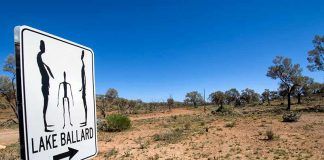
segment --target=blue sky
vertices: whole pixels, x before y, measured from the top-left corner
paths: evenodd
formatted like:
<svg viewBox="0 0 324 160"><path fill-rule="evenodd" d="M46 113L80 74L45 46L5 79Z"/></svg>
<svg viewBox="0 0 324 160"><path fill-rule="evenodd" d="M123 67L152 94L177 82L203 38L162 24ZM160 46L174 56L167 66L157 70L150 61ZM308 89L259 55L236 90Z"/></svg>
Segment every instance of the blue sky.
<svg viewBox="0 0 324 160"><path fill-rule="evenodd" d="M4 60L8 53L13 53L13 28L17 25L27 25L45 31L90 47L95 51L96 83L97 93L102 94L109 88L117 88L120 96L132 99L141 99L145 101L161 101L167 99L170 95L181 102L184 98L186 92L195 90L202 92L205 87L207 95L213 91L220 90L224 91L234 87L240 90L248 87L260 92L267 88L276 89L278 82L265 76L268 68L276 54L292 58L294 63L299 63L304 68L303 74L312 77L317 81L324 82L323 73L317 72L311 73L305 68L307 64L307 51L312 49L312 40L315 34L324 34L324 1L300 0L239 1L173 0L156 0L134 1L119 0L121 1L54 1L50 2L40 1L13 1L1 2L0 9L1 16L0 23L0 60Z"/></svg>

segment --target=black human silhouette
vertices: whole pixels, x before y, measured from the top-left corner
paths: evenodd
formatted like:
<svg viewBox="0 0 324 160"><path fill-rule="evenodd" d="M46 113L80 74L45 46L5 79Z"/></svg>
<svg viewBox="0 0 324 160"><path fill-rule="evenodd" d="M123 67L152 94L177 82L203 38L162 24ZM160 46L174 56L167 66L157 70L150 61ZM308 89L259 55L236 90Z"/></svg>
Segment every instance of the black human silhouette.
<svg viewBox="0 0 324 160"><path fill-rule="evenodd" d="M68 90L67 86L69 86L70 91L73 105L74 105L73 95L72 92L72 88L70 83L66 82L66 72L63 73L64 79L64 81L59 84L58 93L58 102L57 106L59 106L59 98L60 88L62 84L63 86L64 93L62 98L63 112L64 123L63 130L65 127L65 101L67 102L68 106L68 111L69 115L70 125L73 126L71 122L70 107L70 102L69 98L67 94L67 88Z"/></svg>
<svg viewBox="0 0 324 160"><path fill-rule="evenodd" d="M81 123L80 123L82 128L82 126L85 126L87 125L87 109L86 94L86 81L85 68L84 59L83 61L84 57L84 51L82 51L81 59L82 63L81 73L82 85L81 89L79 91L81 92L82 90L82 96L83 102L85 113L85 121Z"/></svg>
<svg viewBox="0 0 324 160"><path fill-rule="evenodd" d="M45 132L51 132L54 130L49 130L48 127L54 126L52 125L48 125L46 119L46 115L48 104L49 90L50 86L49 79L50 78L49 75L54 79L54 77L49 67L43 61L42 56L45 52L45 43L42 39L40 42L40 51L37 55L37 62L41 76L42 87L41 88L43 96L43 116L44 128Z"/></svg>

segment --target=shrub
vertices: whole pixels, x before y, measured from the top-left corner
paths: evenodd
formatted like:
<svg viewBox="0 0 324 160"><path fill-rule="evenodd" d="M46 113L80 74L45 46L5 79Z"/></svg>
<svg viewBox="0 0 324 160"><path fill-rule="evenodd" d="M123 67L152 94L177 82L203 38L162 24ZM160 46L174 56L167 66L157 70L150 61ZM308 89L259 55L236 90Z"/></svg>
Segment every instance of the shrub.
<svg viewBox="0 0 324 160"><path fill-rule="evenodd" d="M186 122L184 125L184 129L187 130L189 130L191 126L191 123L190 122Z"/></svg>
<svg viewBox="0 0 324 160"><path fill-rule="evenodd" d="M117 132L115 131L119 132L130 128L131 126L131 122L129 118L127 116L118 114L113 114L106 117L106 122L102 130L106 131Z"/></svg>
<svg viewBox="0 0 324 160"><path fill-rule="evenodd" d="M233 107L231 107L226 105L222 107L219 107L216 109L210 112L214 115L229 115L234 114L234 112Z"/></svg>
<svg viewBox="0 0 324 160"><path fill-rule="evenodd" d="M10 119L4 122L0 123L0 127L3 128L1 127L6 128L17 128L18 127L18 123L14 120L12 119Z"/></svg>
<svg viewBox="0 0 324 160"><path fill-rule="evenodd" d="M227 127L231 128L235 126L235 122L233 121L229 121L231 122L227 122L225 125L225 127Z"/></svg>
<svg viewBox="0 0 324 160"><path fill-rule="evenodd" d="M269 128L266 132L267 141L268 140L273 140L275 136L274 132L270 129Z"/></svg>
<svg viewBox="0 0 324 160"><path fill-rule="evenodd" d="M0 160L15 160L20 159L19 150L20 149L19 146L20 146L19 143L14 143L16 144L12 144L8 146L7 145L5 149L0 149Z"/></svg>
<svg viewBox="0 0 324 160"><path fill-rule="evenodd" d="M183 134L183 130L178 128L164 133L158 134L153 135L153 140L156 141L164 141L168 143L174 143L178 142L181 138Z"/></svg>
<svg viewBox="0 0 324 160"><path fill-rule="evenodd" d="M107 131L107 123L105 119L97 119L97 126L98 130L103 131Z"/></svg>
<svg viewBox="0 0 324 160"><path fill-rule="evenodd" d="M282 117L283 118L283 122L297 122L301 115L295 112L286 112L288 113L284 113Z"/></svg>
<svg viewBox="0 0 324 160"><path fill-rule="evenodd" d="M106 153L104 155L105 158L110 158L117 155L118 154L118 150L117 152L116 148L113 148Z"/></svg>

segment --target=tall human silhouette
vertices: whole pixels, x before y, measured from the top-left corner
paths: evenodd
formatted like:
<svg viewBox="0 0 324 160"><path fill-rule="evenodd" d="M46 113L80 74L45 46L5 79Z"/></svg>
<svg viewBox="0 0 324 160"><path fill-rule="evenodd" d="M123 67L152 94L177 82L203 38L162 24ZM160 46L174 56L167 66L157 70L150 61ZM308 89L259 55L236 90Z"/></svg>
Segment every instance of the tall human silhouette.
<svg viewBox="0 0 324 160"><path fill-rule="evenodd" d="M63 130L65 127L65 101L67 101L68 107L68 111L69 115L70 125L73 126L71 121L70 106L70 102L69 98L67 94L67 88L68 90L67 86L69 86L70 91L73 105L74 105L73 95L72 92L72 88L70 83L66 82L66 72L63 73L64 79L64 81L59 84L58 93L58 102L57 106L59 106L59 97L60 89L61 85L63 85L63 89L64 93L62 98L63 112L64 123Z"/></svg>
<svg viewBox="0 0 324 160"><path fill-rule="evenodd" d="M84 56L84 51L83 49L81 57L82 65L81 72L82 86L80 90L79 89L80 93L82 90L82 97L85 113L85 121L81 123L80 122L81 127L86 126L87 124L87 109L86 94L86 78L85 71Z"/></svg>
<svg viewBox="0 0 324 160"><path fill-rule="evenodd" d="M52 126L54 125L49 125L47 124L46 115L48 105L49 95L49 90L50 86L49 79L50 78L49 75L54 79L54 77L48 65L45 64L42 58L42 56L45 52L45 43L42 39L40 42L40 51L37 55L37 62L41 76L42 87L41 88L43 96L43 116L44 128L45 132L51 132L54 130L50 130L47 128Z"/></svg>

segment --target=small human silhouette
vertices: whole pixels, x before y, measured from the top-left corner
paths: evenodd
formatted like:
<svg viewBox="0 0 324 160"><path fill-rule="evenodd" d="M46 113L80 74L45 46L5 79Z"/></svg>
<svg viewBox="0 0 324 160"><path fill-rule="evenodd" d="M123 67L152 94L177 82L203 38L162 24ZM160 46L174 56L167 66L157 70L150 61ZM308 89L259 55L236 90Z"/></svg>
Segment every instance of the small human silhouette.
<svg viewBox="0 0 324 160"><path fill-rule="evenodd" d="M62 99L63 111L63 115L64 121L63 130L65 127L65 101L67 102L68 106L68 111L69 115L70 125L73 126L71 121L70 108L70 102L69 98L67 94L67 88L68 90L67 86L69 86L70 91L73 105L74 105L74 103L72 91L71 84L67 82L66 81L66 72L63 73L64 79L64 81L59 84L58 93L58 101L57 108L59 105L60 89L61 85L63 85L63 89L64 93Z"/></svg>
<svg viewBox="0 0 324 160"><path fill-rule="evenodd" d="M45 52L45 43L42 39L40 42L40 51L37 55L37 62L41 76L42 87L41 88L43 96L43 116L44 128L45 132L51 132L54 130L49 130L48 127L52 127L54 125L49 125L47 124L46 115L48 105L49 95L49 90L50 86L49 79L50 78L49 75L54 79L54 77L49 67L43 61L42 56Z"/></svg>
<svg viewBox="0 0 324 160"><path fill-rule="evenodd" d="M82 97L85 113L85 121L81 123L80 122L81 127L86 126L87 124L87 109L86 94L86 81L85 68L84 59L83 61L84 57L84 51L82 51L81 59L82 63L81 73L82 85L81 89L79 91L81 92L82 90Z"/></svg>

